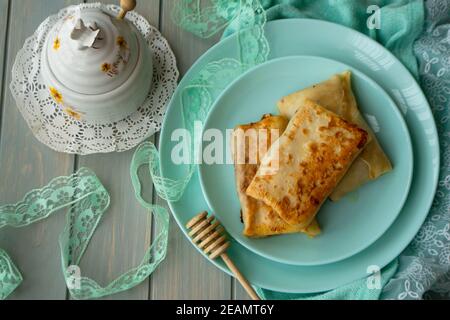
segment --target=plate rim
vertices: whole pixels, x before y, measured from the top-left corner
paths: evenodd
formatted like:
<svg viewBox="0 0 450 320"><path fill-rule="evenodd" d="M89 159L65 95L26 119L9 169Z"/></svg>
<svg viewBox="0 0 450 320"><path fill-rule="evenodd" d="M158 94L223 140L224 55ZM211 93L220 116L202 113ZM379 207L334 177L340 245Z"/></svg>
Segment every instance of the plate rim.
<svg viewBox="0 0 450 320"><path fill-rule="evenodd" d="M399 203L399 208L396 214L393 215L385 229L374 237L368 243L361 246L353 252L338 257L333 259L321 259L320 262L303 262L274 257L257 249L246 243L227 230L234 240L250 251L263 257L264 258L278 263L296 266L311 267L335 263L349 258L363 251L368 248L383 236L390 228L398 217L406 202L412 185L415 163L411 136L406 121L397 104L381 86L363 72L356 68L336 60L319 56L303 55L296 55L271 59L248 70L232 81L220 94L213 103L210 111L205 119L204 128L207 129L215 110L231 89L235 87L246 77L260 69L281 62L292 60L302 59L303 58L330 62L341 65L347 70L352 71L352 80L355 74L382 92L394 107L393 110L400 126L405 133L407 148L406 152L409 166L408 179L405 190L402 192ZM214 208L210 198L206 190L204 169L207 165L204 163L198 165L199 180L202 193L204 198L210 209Z"/></svg>
<svg viewBox="0 0 450 320"><path fill-rule="evenodd" d="M267 22L265 28L271 27L276 28L284 24L300 24L305 23L328 26L334 28L360 36L367 40L377 48L381 49L385 52L398 64L400 69L408 76L419 89L420 94L427 102L427 109L432 116L431 108L421 87L415 78L407 68L388 50L380 44L369 37L355 30L342 25L322 20L302 18L287 19L275 20ZM436 143L435 150L438 154L435 166L438 170L433 170L434 174L432 178L434 187L431 191L433 195L424 206L428 212L422 216L420 220L420 225L416 229L414 235L408 236L408 240L404 240L398 247L397 253L390 255L383 260L384 264L379 267L384 267L394 260L406 249L422 226L428 215L435 197L439 181L440 167L440 146ZM178 97L180 92L185 86L188 80L187 76L189 72L197 68L202 64L207 65L201 60L213 51L224 44L233 40L236 37L232 35L215 44L194 62L181 80L174 94L169 102L160 134L159 142L161 146L166 135L167 127L165 124L170 113L175 107L174 101ZM302 289L284 288L279 285L272 284L254 283L256 285L271 290L289 293L317 293L335 289L338 286L328 286L316 287L313 289ZM211 263L222 271L231 276L234 276L227 267L222 263L210 259L199 249L191 243L198 252ZM175 212L173 202L168 202L168 205L174 218L185 237L189 239L180 217ZM352 278L351 282L364 278L368 274L360 274ZM438 140L437 129L434 117L432 117L432 125ZM167 172L164 164L161 160L161 173ZM162 150L160 147L159 154L163 159ZM350 282L340 284L341 286ZM380 238L374 245L381 240ZM227 58L218 58L222 60Z"/></svg>

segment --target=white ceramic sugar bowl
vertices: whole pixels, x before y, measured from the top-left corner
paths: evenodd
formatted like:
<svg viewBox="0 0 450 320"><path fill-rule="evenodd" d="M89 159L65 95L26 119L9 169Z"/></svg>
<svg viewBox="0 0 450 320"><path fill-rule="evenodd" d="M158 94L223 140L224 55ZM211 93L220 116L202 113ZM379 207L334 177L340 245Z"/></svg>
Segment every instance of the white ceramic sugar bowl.
<svg viewBox="0 0 450 320"><path fill-rule="evenodd" d="M107 12L101 9L80 7L76 14L68 16L57 23L50 32L46 40L42 55L42 76L49 90L52 97L67 114L76 119L92 122L115 122L123 119L135 112L144 101L149 93L152 83L153 67L152 54L146 42L134 25L116 17L112 12Z"/></svg>

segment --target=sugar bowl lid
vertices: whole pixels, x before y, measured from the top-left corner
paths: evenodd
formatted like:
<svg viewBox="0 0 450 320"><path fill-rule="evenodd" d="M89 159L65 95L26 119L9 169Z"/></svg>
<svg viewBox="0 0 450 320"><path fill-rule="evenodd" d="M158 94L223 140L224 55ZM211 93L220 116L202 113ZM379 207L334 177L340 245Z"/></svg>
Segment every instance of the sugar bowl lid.
<svg viewBox="0 0 450 320"><path fill-rule="evenodd" d="M43 60L52 77L52 81L62 87L82 95L97 95L107 93L119 87L130 78L136 68L142 50L149 48L140 48L137 30L126 21L115 17L111 13L99 8L84 8L80 7L75 14L66 17L56 24L49 34L44 48L46 60Z"/></svg>

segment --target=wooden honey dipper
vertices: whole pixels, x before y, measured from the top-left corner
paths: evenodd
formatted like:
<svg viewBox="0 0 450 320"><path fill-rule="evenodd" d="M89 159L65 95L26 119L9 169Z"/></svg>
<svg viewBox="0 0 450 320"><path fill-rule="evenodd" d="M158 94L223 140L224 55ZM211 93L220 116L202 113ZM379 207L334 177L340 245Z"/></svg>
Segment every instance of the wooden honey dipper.
<svg viewBox="0 0 450 320"><path fill-rule="evenodd" d="M208 216L208 212L202 212L202 213L193 218L186 226L189 232L188 235L201 250L213 260L219 257L221 257L230 270L231 270L243 287L253 300L260 300L260 298L226 253L227 249L230 247L230 243L227 239L226 235L223 234L225 230L215 218L214 216Z"/></svg>
<svg viewBox="0 0 450 320"><path fill-rule="evenodd" d="M121 10L118 16L116 17L120 20L123 20L128 12L133 10L136 8L137 4L136 0L121 0L120 2Z"/></svg>

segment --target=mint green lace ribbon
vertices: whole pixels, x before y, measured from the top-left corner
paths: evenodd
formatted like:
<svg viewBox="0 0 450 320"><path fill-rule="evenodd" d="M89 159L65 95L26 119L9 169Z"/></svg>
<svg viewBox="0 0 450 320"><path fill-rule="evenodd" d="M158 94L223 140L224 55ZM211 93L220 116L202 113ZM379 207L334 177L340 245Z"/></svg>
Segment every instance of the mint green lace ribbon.
<svg viewBox="0 0 450 320"><path fill-rule="evenodd" d="M190 83L183 88L181 93L183 124L193 137L195 129L194 123L198 122L203 124L216 98L228 85L240 75L251 68L268 60L269 46L264 33L264 28L266 21L265 11L258 0L218 0L202 1L201 6L199 0L177 1L173 14L174 22L184 29L204 38L215 35L226 27L232 25L236 27L240 49L239 59L229 58L209 63L198 72ZM150 163L152 178L158 193L161 198L170 202L176 202L180 200L196 169L195 160L199 146L193 144L189 145L191 164L187 166L186 176L180 179L173 179L162 176L159 155L153 144L145 144L151 155Z"/></svg>
<svg viewBox="0 0 450 320"><path fill-rule="evenodd" d="M19 286L23 279L18 269L14 265L6 252L0 249L0 300L4 299L8 296Z"/></svg>
<svg viewBox="0 0 450 320"><path fill-rule="evenodd" d="M165 257L167 248L169 219L168 213L164 208L147 203L140 195L141 185L137 174L139 167L148 163L148 159L145 154L137 152L133 160L131 171L131 175L137 198L142 205L153 212L156 224L159 228L159 232L145 254L141 263L112 282L107 287L102 287L92 280L81 276L82 269L78 267L85 251L95 231L110 203L110 198L108 193L94 173L88 169L83 168L70 177L60 177L53 180L44 188L32 191L25 196L23 200L14 205L8 205L0 207L0 229L6 227L20 228L25 227L49 217L61 209L68 208L66 225L59 239L64 276L71 296L76 299L89 299L98 298L127 290L145 281ZM5 251L0 250L0 299L4 299L12 293L22 282L22 276Z"/></svg>

